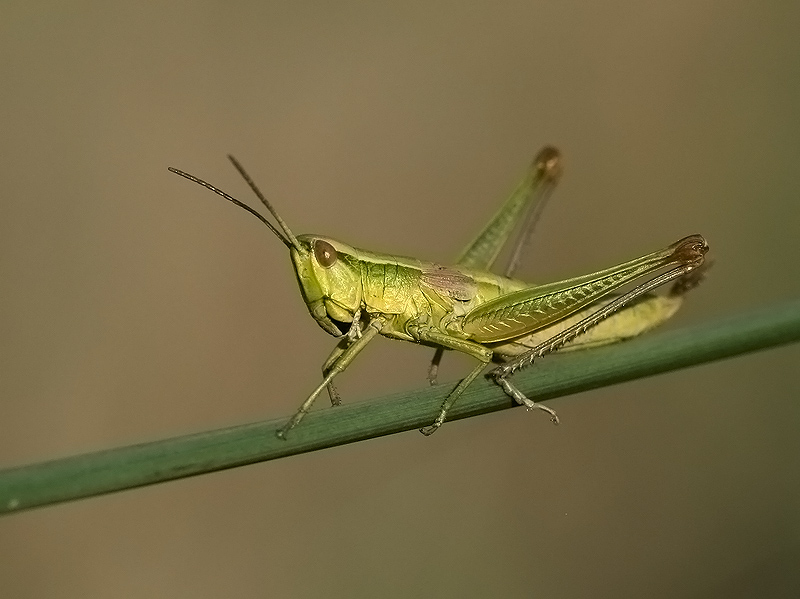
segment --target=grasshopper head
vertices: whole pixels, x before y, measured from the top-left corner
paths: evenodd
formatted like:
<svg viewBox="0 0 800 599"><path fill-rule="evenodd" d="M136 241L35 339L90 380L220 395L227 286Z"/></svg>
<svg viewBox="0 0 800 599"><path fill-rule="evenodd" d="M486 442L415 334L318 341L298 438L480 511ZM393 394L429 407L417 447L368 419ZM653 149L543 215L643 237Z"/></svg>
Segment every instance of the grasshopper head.
<svg viewBox="0 0 800 599"><path fill-rule="evenodd" d="M361 272L358 260L354 258L356 252L352 247L329 238L316 235L301 235L296 238L299 246L290 248L291 255L301 292L312 316L324 330L337 337L346 333L362 301Z"/></svg>
<svg viewBox="0 0 800 599"><path fill-rule="evenodd" d="M357 252L351 247L331 239L315 235L303 235L296 237L235 158L229 155L229 159L278 223L278 229L257 211L205 181L170 166L170 171L205 187L257 217L288 247L303 296L312 316L325 331L337 337L343 336L348 330L360 306L362 293L360 267L356 258Z"/></svg>

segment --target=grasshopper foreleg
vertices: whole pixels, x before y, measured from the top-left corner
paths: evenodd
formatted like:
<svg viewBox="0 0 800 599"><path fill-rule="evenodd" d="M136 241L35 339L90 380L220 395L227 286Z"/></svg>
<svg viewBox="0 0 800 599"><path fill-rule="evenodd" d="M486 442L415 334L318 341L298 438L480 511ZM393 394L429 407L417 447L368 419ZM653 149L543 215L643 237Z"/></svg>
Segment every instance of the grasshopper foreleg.
<svg viewBox="0 0 800 599"><path fill-rule="evenodd" d="M338 343L324 363L322 367L322 374L323 378L326 378L330 372L332 367L347 348L351 345L351 341L346 336ZM338 406L342 403L340 394L331 380L327 385L328 392L332 406Z"/></svg>
<svg viewBox="0 0 800 599"><path fill-rule="evenodd" d="M331 353L323 365L322 370L323 378L327 376L331 367L339 357L351 344L362 336L361 321L361 316L362 312L360 308L354 314L350 329ZM338 406L342 404L341 397L333 382L329 382L327 388L332 406Z"/></svg>
<svg viewBox="0 0 800 599"><path fill-rule="evenodd" d="M326 362L327 372L324 379L303 403L287 424L277 431L277 436L282 439L286 439L286 434L298 424L310 410L317 397L331 382L335 376L344 371L358 354L377 334L381 329L386 321L382 318L376 318L369 321L359 338L349 345L341 349L337 347Z"/></svg>
<svg viewBox="0 0 800 599"><path fill-rule="evenodd" d="M361 317L362 311L360 307L354 314L352 322L350 328L346 334L346 338L351 342L352 342L358 339L362 336L361 323Z"/></svg>

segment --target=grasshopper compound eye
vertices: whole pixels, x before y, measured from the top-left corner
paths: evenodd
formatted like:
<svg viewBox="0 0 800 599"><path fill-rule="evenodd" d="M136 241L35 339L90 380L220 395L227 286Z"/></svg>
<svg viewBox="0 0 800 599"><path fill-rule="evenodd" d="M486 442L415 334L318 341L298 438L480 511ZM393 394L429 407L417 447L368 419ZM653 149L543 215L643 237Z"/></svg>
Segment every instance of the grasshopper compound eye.
<svg viewBox="0 0 800 599"><path fill-rule="evenodd" d="M338 256L334 247L328 242L321 240L316 240L314 243L314 254L318 263L325 268L330 268L336 263Z"/></svg>

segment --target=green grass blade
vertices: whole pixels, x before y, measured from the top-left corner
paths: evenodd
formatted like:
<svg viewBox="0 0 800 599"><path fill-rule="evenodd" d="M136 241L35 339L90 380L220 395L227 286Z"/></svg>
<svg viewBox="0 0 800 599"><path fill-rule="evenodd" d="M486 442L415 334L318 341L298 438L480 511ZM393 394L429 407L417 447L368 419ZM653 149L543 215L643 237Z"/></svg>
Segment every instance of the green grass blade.
<svg viewBox="0 0 800 599"><path fill-rule="evenodd" d="M451 384L409 392L311 413L285 442L276 438L275 431L286 422L284 418L92 453L0 471L0 513L8 513L293 455L417 428L432 423ZM541 359L534 367L515 375L514 380L522 390L535 400L545 400L800 340L800 300L689 328L653 334L613 346ZM450 413L452 420L512 407L512 401L490 381L478 380L465 393ZM447 425L437 435L447 435Z"/></svg>

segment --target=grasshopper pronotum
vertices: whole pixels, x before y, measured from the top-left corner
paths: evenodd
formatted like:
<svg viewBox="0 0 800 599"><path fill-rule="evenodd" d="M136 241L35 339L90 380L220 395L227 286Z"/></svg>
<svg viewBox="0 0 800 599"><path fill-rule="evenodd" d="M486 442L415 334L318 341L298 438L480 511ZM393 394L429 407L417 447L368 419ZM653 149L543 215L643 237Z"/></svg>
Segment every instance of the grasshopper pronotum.
<svg viewBox="0 0 800 599"><path fill-rule="evenodd" d="M332 381L376 335L437 347L428 375L434 384L443 349L457 350L476 358L480 363L448 394L434 423L420 431L428 436L440 427L456 400L493 359L505 360L488 374L518 403L547 412L556 425L559 419L553 409L529 399L508 380L511 374L549 352L589 348L633 337L660 324L677 312L685 292L695 286L708 246L702 235L690 235L665 248L604 270L550 284L534 285L510 278L540 211L561 174L561 154L553 147L541 149L528 173L483 230L464 251L455 266L446 267L430 262L358 249L327 237L316 235L295 236L233 156L230 160L277 222L278 228L255 210L208 183L173 167L169 170L207 188L259 218L288 247L302 295L313 318L326 331L340 340L322 367L323 379L278 434L282 438L299 423L326 386L334 405L341 403ZM525 210L528 215L504 276L488 272ZM667 295L653 295L650 291L676 279ZM622 294L619 289L647 275L655 275Z"/></svg>

